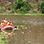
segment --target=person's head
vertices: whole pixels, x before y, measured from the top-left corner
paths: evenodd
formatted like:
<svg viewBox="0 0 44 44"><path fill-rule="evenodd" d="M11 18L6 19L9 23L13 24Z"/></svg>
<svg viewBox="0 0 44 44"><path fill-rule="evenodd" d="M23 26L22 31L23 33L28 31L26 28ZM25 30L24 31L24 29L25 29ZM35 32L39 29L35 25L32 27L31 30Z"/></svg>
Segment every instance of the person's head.
<svg viewBox="0 0 44 44"><path fill-rule="evenodd" d="M7 18L5 18L4 23L7 23Z"/></svg>
<svg viewBox="0 0 44 44"><path fill-rule="evenodd" d="M9 23L12 23L10 22L12 21L8 20Z"/></svg>
<svg viewBox="0 0 44 44"><path fill-rule="evenodd" d="M7 18L4 19L7 20Z"/></svg>

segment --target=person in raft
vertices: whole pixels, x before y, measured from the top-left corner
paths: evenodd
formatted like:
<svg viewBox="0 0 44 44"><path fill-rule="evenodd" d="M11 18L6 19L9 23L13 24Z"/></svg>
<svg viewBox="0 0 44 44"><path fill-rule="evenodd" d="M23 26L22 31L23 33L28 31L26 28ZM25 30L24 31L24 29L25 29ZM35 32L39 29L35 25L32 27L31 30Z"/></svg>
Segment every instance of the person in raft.
<svg viewBox="0 0 44 44"><path fill-rule="evenodd" d="M13 25L9 19L7 24L11 26Z"/></svg>
<svg viewBox="0 0 44 44"><path fill-rule="evenodd" d="M7 22L7 18L6 17L3 21L2 19L1 26L6 26Z"/></svg>

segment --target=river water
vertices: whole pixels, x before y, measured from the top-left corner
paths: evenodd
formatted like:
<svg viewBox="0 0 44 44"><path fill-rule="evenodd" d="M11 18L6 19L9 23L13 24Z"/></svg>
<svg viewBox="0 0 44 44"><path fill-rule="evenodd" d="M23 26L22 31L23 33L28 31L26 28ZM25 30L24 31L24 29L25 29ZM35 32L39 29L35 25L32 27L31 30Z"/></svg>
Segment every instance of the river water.
<svg viewBox="0 0 44 44"><path fill-rule="evenodd" d="M6 17L9 19L10 19L14 26L16 25L18 28L18 30L14 31L14 33L15 35L10 38L10 42L6 44L44 44L44 16L23 16L25 15L21 16L17 16L11 15L12 16L6 15L4 16L0 16L0 21Z"/></svg>

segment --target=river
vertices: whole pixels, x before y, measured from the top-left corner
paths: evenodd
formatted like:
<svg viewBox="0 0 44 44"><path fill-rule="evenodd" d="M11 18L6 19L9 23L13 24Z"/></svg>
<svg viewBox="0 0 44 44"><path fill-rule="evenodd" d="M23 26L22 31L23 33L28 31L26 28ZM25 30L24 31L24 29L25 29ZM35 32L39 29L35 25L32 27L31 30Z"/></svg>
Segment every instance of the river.
<svg viewBox="0 0 44 44"><path fill-rule="evenodd" d="M17 28L21 29L19 30L14 31L15 35L10 38L10 42L7 44L44 44L44 16L26 16L22 15L24 16L15 15L17 16L13 15L8 16L10 15L1 15L0 18L0 23L1 21L1 20L5 18L6 17L11 20L12 24L13 22L14 27L15 25L19 27Z"/></svg>

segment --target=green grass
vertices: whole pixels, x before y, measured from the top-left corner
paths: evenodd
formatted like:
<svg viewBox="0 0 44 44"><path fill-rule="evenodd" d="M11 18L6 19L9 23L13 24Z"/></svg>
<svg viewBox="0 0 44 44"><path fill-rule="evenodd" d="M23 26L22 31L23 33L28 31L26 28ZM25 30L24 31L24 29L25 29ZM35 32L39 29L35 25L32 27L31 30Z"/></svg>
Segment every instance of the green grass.
<svg viewBox="0 0 44 44"><path fill-rule="evenodd" d="M1 34L0 36L0 44L4 44L9 43L9 40L2 40Z"/></svg>
<svg viewBox="0 0 44 44"><path fill-rule="evenodd" d="M33 15L31 16L36 15L44 15L44 14L38 13L31 13L33 14L27 13L0 13L0 15Z"/></svg>

